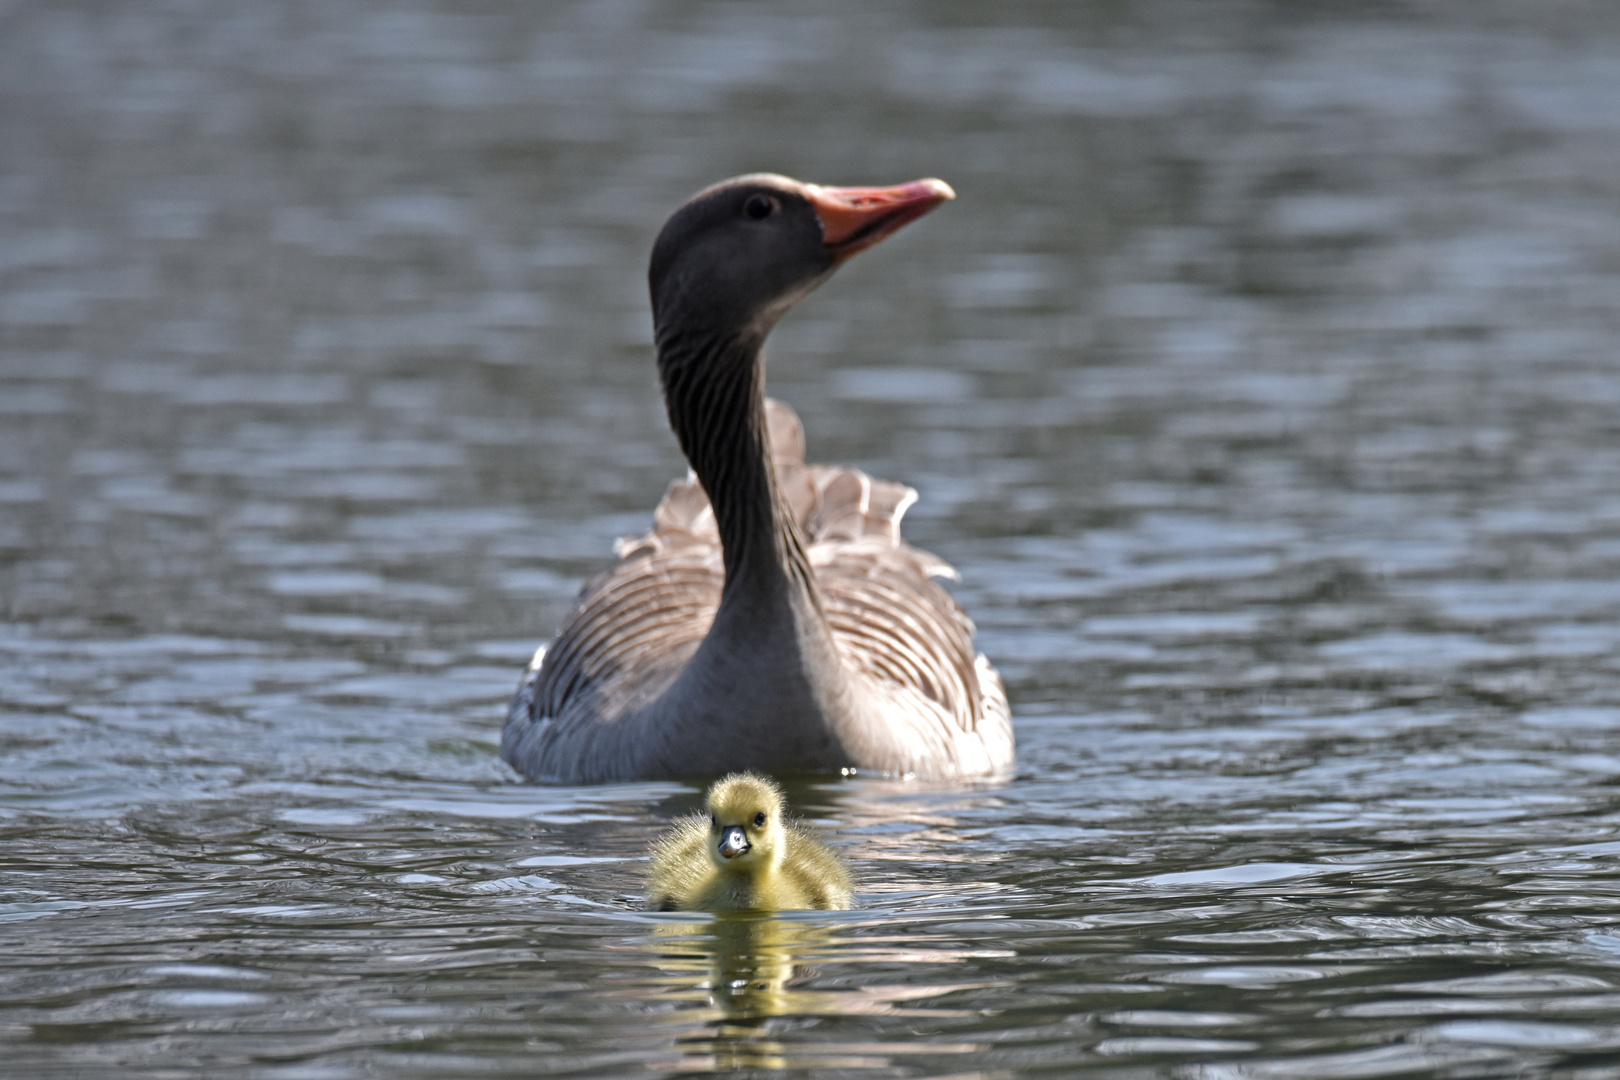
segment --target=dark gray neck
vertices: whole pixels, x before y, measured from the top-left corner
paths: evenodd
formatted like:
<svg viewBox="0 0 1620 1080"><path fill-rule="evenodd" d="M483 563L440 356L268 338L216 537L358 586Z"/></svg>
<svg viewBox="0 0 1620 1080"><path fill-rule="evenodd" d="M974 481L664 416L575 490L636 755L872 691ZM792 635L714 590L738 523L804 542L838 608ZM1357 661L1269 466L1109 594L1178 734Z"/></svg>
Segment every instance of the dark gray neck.
<svg viewBox="0 0 1620 1080"><path fill-rule="evenodd" d="M805 600L819 612L818 593L800 532L780 498L771 461L765 406L763 339L660 327L657 338L658 365L670 422L683 451L711 501L721 539L726 577L721 606L785 603L799 609Z"/></svg>

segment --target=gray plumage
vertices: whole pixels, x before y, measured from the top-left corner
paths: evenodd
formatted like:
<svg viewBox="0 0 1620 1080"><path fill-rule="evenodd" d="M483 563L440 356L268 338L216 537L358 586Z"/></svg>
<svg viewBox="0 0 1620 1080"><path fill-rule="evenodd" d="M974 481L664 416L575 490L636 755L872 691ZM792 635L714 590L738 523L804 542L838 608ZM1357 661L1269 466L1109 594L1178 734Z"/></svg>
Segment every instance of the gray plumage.
<svg viewBox="0 0 1620 1080"><path fill-rule="evenodd" d="M671 420L695 474L671 485L647 534L619 541L616 564L587 584L562 631L525 674L503 731L502 757L533 778L565 782L722 773L749 768L780 772L855 768L931 778L988 777L1009 768L1013 754L1010 712L998 674L972 645L973 623L936 579L955 575L947 563L900 540L900 519L917 494L854 469L804 464L802 428L790 408L764 398L763 339L777 318L848 256L831 243L829 199L865 189L823 189L778 177L743 177L700 193L670 220L655 249L652 278L661 375ZM763 191L777 205L772 217L757 223L736 208ZM869 229L844 246L856 250L875 242Z"/></svg>

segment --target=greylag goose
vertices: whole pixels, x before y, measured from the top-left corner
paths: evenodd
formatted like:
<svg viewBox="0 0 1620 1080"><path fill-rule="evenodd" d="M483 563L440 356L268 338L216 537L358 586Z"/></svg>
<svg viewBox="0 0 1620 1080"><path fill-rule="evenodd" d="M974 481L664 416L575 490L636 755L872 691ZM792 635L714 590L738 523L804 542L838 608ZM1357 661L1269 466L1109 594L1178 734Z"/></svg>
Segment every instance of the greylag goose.
<svg viewBox="0 0 1620 1080"><path fill-rule="evenodd" d="M953 197L950 187L932 178L890 188L831 188L766 173L727 180L693 195L665 224L653 247L649 273L657 362L669 420L693 474L671 485L647 534L619 541L616 564L586 584L575 609L551 645L536 654L510 707L502 738L503 760L534 779L567 783L720 774L751 769L772 772L861 770L937 780L994 776L1010 768L1014 751L1009 706L999 675L972 643L973 623L935 578L955 575L949 564L900 540L899 521L917 493L854 469L804 464L802 428L790 409L765 397L764 341L775 323L846 260Z"/></svg>

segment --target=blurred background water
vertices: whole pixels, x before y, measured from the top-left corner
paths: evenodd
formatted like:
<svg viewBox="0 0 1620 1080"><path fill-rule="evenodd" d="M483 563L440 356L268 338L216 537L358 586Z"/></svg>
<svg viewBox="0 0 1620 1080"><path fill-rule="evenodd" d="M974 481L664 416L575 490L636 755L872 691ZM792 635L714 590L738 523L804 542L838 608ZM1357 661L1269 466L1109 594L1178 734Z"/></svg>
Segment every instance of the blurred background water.
<svg viewBox="0 0 1620 1080"><path fill-rule="evenodd" d="M887 1077L1615 1077L1620 1051L1620 8L1601 2L1315 5L1219 0L1114 3L316 2L20 2L0 7L0 1074L35 1077L628 1076L710 1071ZM1021 739L1016 779L966 791L865 779L795 784L794 802L848 851L862 884L856 912L765 920L655 919L636 910L644 845L698 793L677 783L540 789L496 762L499 719L522 662L684 466L664 425L649 348L644 259L660 221L695 188L758 168L834 184L946 177L960 199L842 271L775 336L770 387L804 417L812 454L919 487L908 535L958 564L982 645L1006 675Z"/></svg>

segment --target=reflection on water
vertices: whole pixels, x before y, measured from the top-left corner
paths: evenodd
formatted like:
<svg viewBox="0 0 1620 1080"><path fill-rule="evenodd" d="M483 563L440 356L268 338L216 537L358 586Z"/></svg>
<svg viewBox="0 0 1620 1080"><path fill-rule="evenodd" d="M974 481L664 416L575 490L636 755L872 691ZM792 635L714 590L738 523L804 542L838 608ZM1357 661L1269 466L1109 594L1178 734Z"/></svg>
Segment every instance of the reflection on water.
<svg viewBox="0 0 1620 1080"><path fill-rule="evenodd" d="M690 999L677 1015L681 1027L689 1029L680 1037L681 1069L714 1069L851 1068L873 1063L871 1050L863 1056L846 1043L821 1048L804 1042L784 1042L773 1035L772 1017L810 1018L848 1014L892 1012L896 1001L916 996L934 997L950 988L901 989L861 995L804 989L801 985L813 976L816 958L836 955L832 928L787 917L726 913L700 924L665 924L651 943L658 949L657 965L671 976L668 997L692 999L692 990L701 992L707 1015L696 1015ZM694 1020L705 1025L699 1033L689 1030Z"/></svg>
<svg viewBox="0 0 1620 1080"><path fill-rule="evenodd" d="M22 3L0 17L0 1039L18 1076L416 1077L788 1071L822 1076L1609 1077L1620 1048L1620 806L1620 378L1617 10L1607 3L1311 9L1229 0L1090 5L635 4L225 3L144 7ZM537 789L496 761L500 712L528 655L682 468L656 395L642 275L652 234L673 204L718 177L763 167L837 184L943 175L961 198L828 283L774 337L770 387L804 417L812 454L919 487L907 532L962 569L961 595L1016 704L1021 770L1011 783L951 790L864 777L792 783L790 801L846 851L860 883L856 911L771 917L653 917L638 897L646 844L700 795L672 783Z"/></svg>

